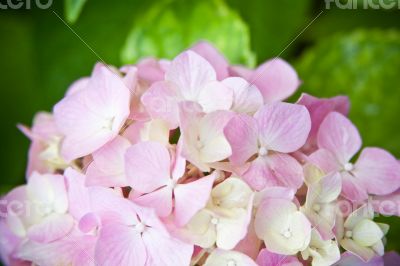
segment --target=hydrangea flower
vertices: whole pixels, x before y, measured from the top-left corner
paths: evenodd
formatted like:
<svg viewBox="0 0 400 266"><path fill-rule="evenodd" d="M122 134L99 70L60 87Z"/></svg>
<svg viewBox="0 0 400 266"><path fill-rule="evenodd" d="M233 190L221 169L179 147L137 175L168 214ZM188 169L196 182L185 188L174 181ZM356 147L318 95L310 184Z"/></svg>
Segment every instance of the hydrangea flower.
<svg viewBox="0 0 400 266"><path fill-rule="evenodd" d="M295 92L301 82L296 72L285 60L277 58L268 61L254 70L239 66L233 66L208 42L200 42L171 60L146 58L133 65L126 65L120 68L97 63L91 75L75 81L50 113L41 112L36 115L32 127L18 126L31 141L25 185L19 186L0 198L0 258L6 266L54 265L89 266L101 265L114 266L124 265L153 266L165 265L248 266L350 265L393 266L398 264L398 254L383 252L388 226L374 221L374 213L399 216L400 164L388 151L373 147L364 148L357 159L353 159L361 148L361 136L348 117L349 99L345 96L321 99L304 93L296 103L282 102Z"/></svg>

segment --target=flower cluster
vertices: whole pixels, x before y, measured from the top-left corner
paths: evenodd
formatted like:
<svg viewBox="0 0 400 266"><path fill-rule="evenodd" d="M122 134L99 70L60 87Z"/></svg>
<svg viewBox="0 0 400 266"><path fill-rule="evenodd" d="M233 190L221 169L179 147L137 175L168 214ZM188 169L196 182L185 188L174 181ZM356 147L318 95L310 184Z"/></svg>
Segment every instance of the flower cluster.
<svg viewBox="0 0 400 266"><path fill-rule="evenodd" d="M211 45L201 42L170 61L149 59L117 69L100 63L95 66L92 75L74 82L63 99L55 105L52 113L43 112L36 115L32 128L19 127L31 140L27 173L27 184L16 188L1 199L0 238L0 254L6 265L126 265L169 266L204 265L208 266L347 265L383 265L384 261L396 260L395 254L384 255L384 239L389 227L374 220L375 213L399 216L400 186L400 163L388 152L379 148L366 147L360 151L362 144L358 131L347 117L349 98L342 96L322 100L304 93L296 103L282 102L296 91L301 82L293 68L280 58L268 61L254 70L229 64Z"/></svg>

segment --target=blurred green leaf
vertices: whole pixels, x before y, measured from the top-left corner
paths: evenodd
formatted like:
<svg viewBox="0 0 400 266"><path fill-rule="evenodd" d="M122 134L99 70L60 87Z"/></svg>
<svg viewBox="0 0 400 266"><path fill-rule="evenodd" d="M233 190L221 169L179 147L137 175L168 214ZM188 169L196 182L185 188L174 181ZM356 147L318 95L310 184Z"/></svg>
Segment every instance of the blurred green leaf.
<svg viewBox="0 0 400 266"><path fill-rule="evenodd" d="M79 17L80 14L87 0L64 0L65 10L65 14L66 18L69 23L75 23Z"/></svg>
<svg viewBox="0 0 400 266"><path fill-rule="evenodd" d="M248 28L237 13L228 8L222 0L213 0L209 1L193 0L187 1L177 0L177 1L157 3L149 10L136 20L122 51L121 56L123 63L134 63L141 58L148 56L171 59L185 49L189 47L199 40L207 40L214 44L231 62L236 64L240 63L252 66L255 60L250 48L250 40Z"/></svg>
<svg viewBox="0 0 400 266"><path fill-rule="evenodd" d="M235 0L228 0L228 4L238 10L238 11L248 24L250 29L252 47L257 56L258 62L262 62L266 59L274 57L281 53L286 46L304 29L311 19L308 14L311 6L311 0L278 0L255 0L251 1ZM296 45L290 45L283 56L287 57Z"/></svg>
<svg viewBox="0 0 400 266"><path fill-rule="evenodd" d="M350 116L359 129L365 146L382 146L396 155L400 157L400 139L398 123L398 115L400 95L399 71L400 67L400 33L396 31L367 30L362 30L327 38L313 48L309 49L296 64L301 78L304 82L303 91L322 97L333 96L339 94L349 95L352 103Z"/></svg>

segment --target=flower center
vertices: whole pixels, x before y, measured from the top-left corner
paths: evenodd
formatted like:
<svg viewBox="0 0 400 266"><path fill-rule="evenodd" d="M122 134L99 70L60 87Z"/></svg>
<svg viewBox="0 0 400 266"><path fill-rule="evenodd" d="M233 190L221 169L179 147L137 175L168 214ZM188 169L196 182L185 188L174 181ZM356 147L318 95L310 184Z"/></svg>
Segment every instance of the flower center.
<svg viewBox="0 0 400 266"><path fill-rule="evenodd" d="M237 264L235 260L233 259L229 259L227 262L226 266L237 266Z"/></svg>
<svg viewBox="0 0 400 266"><path fill-rule="evenodd" d="M135 231L136 229L139 233L143 233L146 227L142 222L139 223L135 225Z"/></svg>
<svg viewBox="0 0 400 266"><path fill-rule="evenodd" d="M211 222L213 225L217 225L219 222L218 218L213 218L212 217Z"/></svg>
<svg viewBox="0 0 400 266"><path fill-rule="evenodd" d="M104 124L102 128L103 129L112 130L113 125L115 117L112 117L108 119L105 119Z"/></svg>
<svg viewBox="0 0 400 266"><path fill-rule="evenodd" d="M319 212L321 210L321 206L319 204L315 204L313 205L313 209L315 212Z"/></svg>
<svg viewBox="0 0 400 266"><path fill-rule="evenodd" d="M173 189L176 187L176 181L172 179L169 179L167 185L168 188Z"/></svg>
<svg viewBox="0 0 400 266"><path fill-rule="evenodd" d="M281 234L286 238L287 238L287 239L292 237L292 235L291 231L288 229Z"/></svg>
<svg viewBox="0 0 400 266"><path fill-rule="evenodd" d="M268 154L268 150L264 147L260 147L258 153L259 156L262 157L266 156Z"/></svg>
<svg viewBox="0 0 400 266"><path fill-rule="evenodd" d="M354 169L354 165L351 163L346 163L344 166L344 170L347 171L352 171Z"/></svg>
<svg viewBox="0 0 400 266"><path fill-rule="evenodd" d="M196 147L197 149L201 149L205 146L204 145L200 139L198 139L196 143Z"/></svg>

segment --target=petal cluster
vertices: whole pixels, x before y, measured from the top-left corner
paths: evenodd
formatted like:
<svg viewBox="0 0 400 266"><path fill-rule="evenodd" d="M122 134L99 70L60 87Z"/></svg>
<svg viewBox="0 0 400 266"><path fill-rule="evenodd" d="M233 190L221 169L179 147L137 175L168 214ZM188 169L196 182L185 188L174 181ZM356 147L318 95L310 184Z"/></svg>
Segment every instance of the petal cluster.
<svg viewBox="0 0 400 266"><path fill-rule="evenodd" d="M5 265L68 265L91 266L97 265L174 266L203 265L209 266L346 265L377 265L396 260L396 254L385 255L384 245L389 226L374 220L376 213L399 216L400 162L387 151L374 147L362 147L361 137L356 127L348 118L349 100L345 95L323 100L304 93L296 103L283 102L301 85L297 72L283 59L271 59L254 70L232 65L210 44L202 41L172 60L148 58L120 69L99 63L94 68L92 74L73 83L64 97L54 107L51 113L38 112L31 128L19 126L31 141L25 184L11 191L0 200L0 256Z"/></svg>

